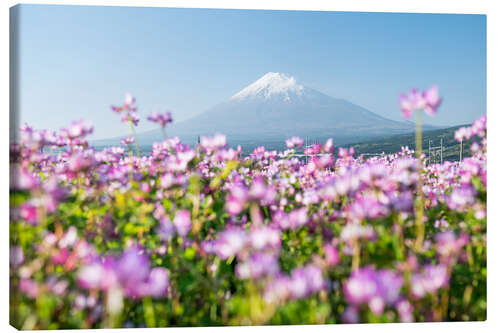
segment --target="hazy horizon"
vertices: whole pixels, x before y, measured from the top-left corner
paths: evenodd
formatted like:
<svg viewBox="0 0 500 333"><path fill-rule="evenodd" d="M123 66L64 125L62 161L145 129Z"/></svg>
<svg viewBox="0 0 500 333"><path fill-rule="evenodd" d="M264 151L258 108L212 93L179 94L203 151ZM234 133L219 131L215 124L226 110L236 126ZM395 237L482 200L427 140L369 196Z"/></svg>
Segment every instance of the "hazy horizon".
<svg viewBox="0 0 500 333"><path fill-rule="evenodd" d="M124 94L130 92L136 97L141 119L137 132L143 132L157 128L145 119L151 111L172 111L175 123L186 120L226 100L268 72L281 72L294 76L298 82L333 97L347 100L389 119L403 121L398 105L398 95L414 86L422 90L436 83L444 100L436 118L425 117L424 122L438 126L451 126L469 123L486 112L486 15L361 13L337 12L236 10L48 5L21 5L10 9L19 15L19 71L20 122L27 122L37 128L61 129L73 120L84 118L92 121L95 128L93 140L127 135L129 129L108 106L122 103Z"/></svg>

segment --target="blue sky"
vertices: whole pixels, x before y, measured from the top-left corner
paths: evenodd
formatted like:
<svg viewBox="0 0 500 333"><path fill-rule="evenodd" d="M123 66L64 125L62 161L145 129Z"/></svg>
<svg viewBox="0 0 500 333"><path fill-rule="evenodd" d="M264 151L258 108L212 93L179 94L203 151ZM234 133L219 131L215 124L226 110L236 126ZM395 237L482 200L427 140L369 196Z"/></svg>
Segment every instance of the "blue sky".
<svg viewBox="0 0 500 333"><path fill-rule="evenodd" d="M414 86L422 89L437 83L444 100L437 117L426 117L425 122L440 125L454 125L470 122L486 112L486 15L411 14L236 10L31 5L16 6L20 21L20 119L38 128L60 129L76 119L90 119L95 125L94 139L128 134L128 129L108 107L112 104L120 104L126 91L136 96L141 119L138 132L156 128L144 118L153 110L173 110L174 121L185 120L225 100L266 73L272 71L293 75L298 82L337 98L344 98L390 119L402 120L398 104L398 95Z"/></svg>

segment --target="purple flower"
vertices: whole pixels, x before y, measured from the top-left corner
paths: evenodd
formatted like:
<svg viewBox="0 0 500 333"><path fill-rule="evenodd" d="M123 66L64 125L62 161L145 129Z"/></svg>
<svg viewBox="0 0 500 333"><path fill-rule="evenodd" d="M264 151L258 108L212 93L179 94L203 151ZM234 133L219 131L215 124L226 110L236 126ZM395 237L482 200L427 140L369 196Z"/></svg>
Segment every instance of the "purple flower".
<svg viewBox="0 0 500 333"><path fill-rule="evenodd" d="M348 306L344 311L342 314L342 320L347 323L358 323L360 319L359 318L359 312L357 308L352 306Z"/></svg>
<svg viewBox="0 0 500 333"><path fill-rule="evenodd" d="M412 194L411 191L406 191L397 193L395 192L391 193L389 197L393 210L401 212L405 212L409 213L413 211L413 199L414 199Z"/></svg>
<svg viewBox="0 0 500 333"><path fill-rule="evenodd" d="M449 257L447 256L458 254L460 250L468 241L468 237L464 234L460 237L458 239L452 231L447 231L436 234L436 249L439 254L444 257Z"/></svg>
<svg viewBox="0 0 500 333"><path fill-rule="evenodd" d="M126 295L131 297L136 296L141 296L143 287L141 283L148 278L150 269L149 261L148 257L144 254L140 248L134 246L126 250L119 259L116 264L116 272L121 285L124 287Z"/></svg>
<svg viewBox="0 0 500 333"><path fill-rule="evenodd" d="M401 299L403 300L398 301L396 305L397 311L398 311L399 319L402 322L406 322L406 323L415 321L414 320L413 313L413 307L409 301L405 299Z"/></svg>
<svg viewBox="0 0 500 333"><path fill-rule="evenodd" d="M454 188L451 193L447 198L447 202L449 207L456 210L460 211L464 211L468 209L475 201L475 196L477 191L470 185L465 185L458 187Z"/></svg>
<svg viewBox="0 0 500 333"><path fill-rule="evenodd" d="M266 302L270 303L284 301L287 299L290 293L290 277L283 275L277 274L274 279L267 283L264 293L263 297Z"/></svg>
<svg viewBox="0 0 500 333"><path fill-rule="evenodd" d="M152 269L149 275L148 282L147 280L148 288L148 294L156 298L162 297L166 295L169 285L169 275L167 269L158 267Z"/></svg>
<svg viewBox="0 0 500 333"><path fill-rule="evenodd" d="M372 226L368 225L364 226L357 223L348 223L342 230L340 236L341 239L347 242L349 242L354 239L373 240L377 236Z"/></svg>
<svg viewBox="0 0 500 333"><path fill-rule="evenodd" d="M302 298L306 296L308 292L308 284L307 277L305 271L301 268L297 268L292 271L291 278L289 284L289 288L291 296L291 297L296 298Z"/></svg>
<svg viewBox="0 0 500 333"><path fill-rule="evenodd" d="M289 286L290 293L292 298L303 298L308 296L314 293L319 291L325 287L325 281L323 277L320 269L316 266L311 264L304 267L299 267L292 270L290 279Z"/></svg>
<svg viewBox="0 0 500 333"><path fill-rule="evenodd" d="M353 273L344 285L344 293L346 298L352 305L357 306L363 304L367 304L374 315L381 315L386 305L392 305L398 300L403 282L403 278L399 275L389 270L383 270L377 271L370 267L364 267Z"/></svg>
<svg viewBox="0 0 500 333"><path fill-rule="evenodd" d="M238 263L235 269L236 276L241 279L246 279L250 278L255 279L265 276L269 275L273 275L279 272L279 266L278 261L276 255L269 253L264 253L258 252L252 255L248 259Z"/></svg>
<svg viewBox="0 0 500 333"><path fill-rule="evenodd" d="M178 234L182 237L184 237L188 234L191 229L191 219L190 212L187 210L181 210L176 213L175 219L174 217L173 223L176 229Z"/></svg>
<svg viewBox="0 0 500 333"><path fill-rule="evenodd" d="M247 234L243 230L235 228L231 228L219 233L218 238L215 245L215 250L218 256L223 259L227 259L230 257L235 255L247 245L248 239Z"/></svg>
<svg viewBox="0 0 500 333"><path fill-rule="evenodd" d="M283 230L290 229L296 229L304 225L308 222L307 210L306 206L298 209L293 210L288 214L281 210L276 211L273 216L273 223Z"/></svg>
<svg viewBox="0 0 500 333"><path fill-rule="evenodd" d="M165 128L167 124L172 122L172 117L170 112L163 113L159 113L155 111L154 110L151 114L147 119L152 122L157 123L163 128Z"/></svg>
<svg viewBox="0 0 500 333"><path fill-rule="evenodd" d="M273 220L273 224L278 226L283 230L290 228L290 223L288 217L288 215L283 210L279 210L275 212L272 219Z"/></svg>
<svg viewBox="0 0 500 333"><path fill-rule="evenodd" d="M267 186L262 177L258 176L253 180L252 184L248 193L252 199L261 201L265 204L268 204L274 201L276 195L276 191L273 186Z"/></svg>
<svg viewBox="0 0 500 333"><path fill-rule="evenodd" d="M52 276L47 279L46 284L46 285L50 291L56 295L61 296L66 292L68 285L69 287L69 282L66 280L57 280L56 276Z"/></svg>
<svg viewBox="0 0 500 333"><path fill-rule="evenodd" d="M374 219L385 216L389 213L389 209L385 205L375 198L370 196L362 196L357 198L355 202L347 207L348 211L348 215L351 220L355 222L361 222L364 218Z"/></svg>
<svg viewBox="0 0 500 333"><path fill-rule="evenodd" d="M446 266L441 264L436 265L426 265L421 273L416 273L412 276L411 283L411 289L412 295L416 298L422 298L426 294L432 294L441 288L447 285L449 277Z"/></svg>
<svg viewBox="0 0 500 333"><path fill-rule="evenodd" d="M345 296L348 301L353 304L357 305L370 302L372 298L377 297L377 278L376 271L370 267L362 268L355 272L351 274L350 278L345 282L343 287Z"/></svg>
<svg viewBox="0 0 500 333"><path fill-rule="evenodd" d="M75 152L70 158L67 164L67 168L70 172L74 172L85 171L89 169L96 164L96 162L94 156L90 154L90 152L85 153L83 152Z"/></svg>
<svg viewBox="0 0 500 333"><path fill-rule="evenodd" d="M116 297L118 309L120 304L122 295L134 299L146 296L161 297L165 295L168 289L169 285L168 271L164 268L154 268L150 270L149 258L145 255L139 247L133 246L128 249L117 259L110 257L97 258L90 263L81 267L77 274L77 280L80 287L86 289L100 289L108 293L108 297Z"/></svg>
<svg viewBox="0 0 500 333"><path fill-rule="evenodd" d="M174 236L175 232L175 228L171 221L166 217L161 217L159 223L159 225L157 229L157 233L162 241L170 241L170 239Z"/></svg>
<svg viewBox="0 0 500 333"><path fill-rule="evenodd" d="M308 281L308 293L314 293L319 291L325 287L325 283L326 283L322 275L322 273L321 269L314 265L310 264L311 265L307 265L304 269L305 274Z"/></svg>
<svg viewBox="0 0 500 333"><path fill-rule="evenodd" d="M132 112L128 113L124 113L122 116L121 121L125 123L128 122L132 123L135 126L137 126L140 119L137 113L135 112Z"/></svg>
<svg viewBox="0 0 500 333"><path fill-rule="evenodd" d="M250 236L250 241L252 248L258 251L268 248L272 249L276 249L280 247L281 243L281 234L279 230L269 227L261 227L251 231Z"/></svg>
<svg viewBox="0 0 500 333"><path fill-rule="evenodd" d="M10 249L10 265L15 268L19 267L20 266L24 263L24 256L23 252L22 247L18 246L11 246Z"/></svg>
<svg viewBox="0 0 500 333"><path fill-rule="evenodd" d="M303 207L292 211L288 214L288 218L290 223L290 228L295 229L306 224L308 220L307 213L307 207Z"/></svg>

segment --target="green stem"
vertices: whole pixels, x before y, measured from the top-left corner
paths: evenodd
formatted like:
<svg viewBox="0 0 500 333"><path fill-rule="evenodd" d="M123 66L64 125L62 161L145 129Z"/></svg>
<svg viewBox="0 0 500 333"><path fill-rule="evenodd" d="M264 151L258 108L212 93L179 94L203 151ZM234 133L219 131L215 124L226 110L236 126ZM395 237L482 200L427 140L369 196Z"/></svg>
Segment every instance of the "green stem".
<svg viewBox="0 0 500 333"><path fill-rule="evenodd" d="M416 114L416 120L415 143L416 147L417 169L418 178L417 189L417 194L415 202L415 216L416 234L416 239L415 248L418 253L421 250L424 238L425 232L425 226L423 221L424 209L424 198L422 188L423 185L422 172L421 173L422 167L421 159L422 151L422 121L421 119L422 111L417 109Z"/></svg>
<svg viewBox="0 0 500 333"><path fill-rule="evenodd" d="M154 306L152 301L150 297L144 297L143 300L143 305L145 320L147 327L152 328L156 327L155 318Z"/></svg>
<svg viewBox="0 0 500 333"><path fill-rule="evenodd" d="M355 237L352 238L353 248L353 252L352 265L351 269L354 273L355 272L359 269L360 261L360 245L358 239Z"/></svg>
<svg viewBox="0 0 500 333"><path fill-rule="evenodd" d="M162 133L165 141L167 139L167 135L166 131L164 127L160 128L162 129Z"/></svg>
<svg viewBox="0 0 500 333"><path fill-rule="evenodd" d="M136 148L136 152L138 157L141 157L140 151L139 147L136 133L133 125L132 120L129 119L129 123L131 130L132 134L134 138Z"/></svg>

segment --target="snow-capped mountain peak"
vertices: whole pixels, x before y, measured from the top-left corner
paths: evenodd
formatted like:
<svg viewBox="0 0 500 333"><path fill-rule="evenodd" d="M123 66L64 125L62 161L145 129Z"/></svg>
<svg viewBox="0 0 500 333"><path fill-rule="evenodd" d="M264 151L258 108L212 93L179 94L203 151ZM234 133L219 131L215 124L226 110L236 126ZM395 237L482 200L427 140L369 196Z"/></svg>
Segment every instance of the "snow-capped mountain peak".
<svg viewBox="0 0 500 333"><path fill-rule="evenodd" d="M294 77L285 75L285 74L273 72L269 72L256 81L237 93L231 97L231 100L241 100L251 98L256 98L258 97L267 99L276 96L283 98L283 100L290 100L291 95L302 95L305 87L297 83Z"/></svg>

